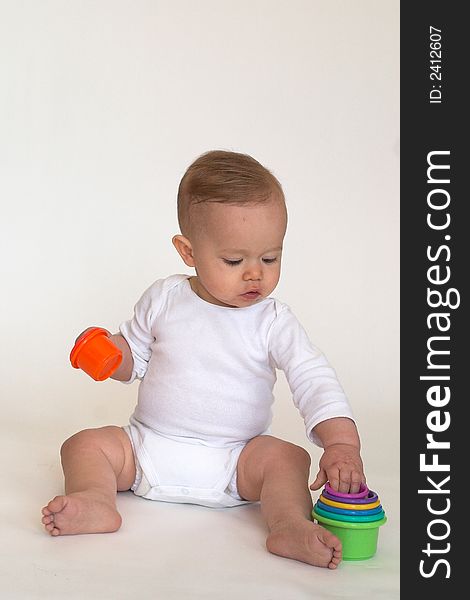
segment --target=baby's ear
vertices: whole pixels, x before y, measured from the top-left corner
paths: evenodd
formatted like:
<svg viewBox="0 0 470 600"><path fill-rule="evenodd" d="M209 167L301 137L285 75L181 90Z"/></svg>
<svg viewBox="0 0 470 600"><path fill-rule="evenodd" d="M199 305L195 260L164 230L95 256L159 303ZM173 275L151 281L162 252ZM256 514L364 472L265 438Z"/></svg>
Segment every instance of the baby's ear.
<svg viewBox="0 0 470 600"><path fill-rule="evenodd" d="M179 254L187 266L191 267L195 267L195 264L193 256L193 251L191 243L188 238L182 235L176 235L172 238L172 242L176 249Z"/></svg>

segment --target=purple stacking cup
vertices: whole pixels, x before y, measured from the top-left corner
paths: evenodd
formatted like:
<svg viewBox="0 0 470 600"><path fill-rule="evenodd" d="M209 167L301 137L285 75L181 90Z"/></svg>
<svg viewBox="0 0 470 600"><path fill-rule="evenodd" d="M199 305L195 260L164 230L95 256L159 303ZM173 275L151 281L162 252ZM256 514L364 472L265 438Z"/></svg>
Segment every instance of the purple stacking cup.
<svg viewBox="0 0 470 600"><path fill-rule="evenodd" d="M369 490L367 496L363 498L356 498L340 497L335 494L331 494L324 489L322 492L322 495L330 500L344 503L349 504L370 504L378 500L378 496L376 492Z"/></svg>
<svg viewBox="0 0 470 600"><path fill-rule="evenodd" d="M325 486L325 490L330 494L335 496L335 499L340 499L341 502L343 498L352 499L361 499L367 497L369 490L365 484L361 483L359 492L355 493L344 493L335 491L330 485L328 481Z"/></svg>

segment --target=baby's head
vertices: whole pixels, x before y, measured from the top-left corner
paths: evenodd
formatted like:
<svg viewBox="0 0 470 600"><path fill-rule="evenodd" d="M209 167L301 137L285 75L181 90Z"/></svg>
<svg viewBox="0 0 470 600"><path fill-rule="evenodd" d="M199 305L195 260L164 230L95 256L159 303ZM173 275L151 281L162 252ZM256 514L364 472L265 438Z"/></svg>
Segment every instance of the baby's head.
<svg viewBox="0 0 470 600"><path fill-rule="evenodd" d="M173 237L173 243L187 266L196 268L197 279L191 281L192 289L204 300L218 305L234 307L246 307L268 297L279 281L283 240L287 225L287 213L282 188L275 176L253 158L247 155L228 151L212 151L204 154L189 166L180 183L178 194L178 217L181 233Z"/></svg>

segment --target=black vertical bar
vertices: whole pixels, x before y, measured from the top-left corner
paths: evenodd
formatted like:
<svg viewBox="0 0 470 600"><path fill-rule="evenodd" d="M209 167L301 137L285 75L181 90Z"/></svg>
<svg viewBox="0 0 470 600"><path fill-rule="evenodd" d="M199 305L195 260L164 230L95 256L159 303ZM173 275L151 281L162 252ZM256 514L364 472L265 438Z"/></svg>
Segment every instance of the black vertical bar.
<svg viewBox="0 0 470 600"><path fill-rule="evenodd" d="M468 595L466 566L467 556L463 548L470 531L469 456L470 432L466 424L469 387L470 360L467 303L470 256L469 195L464 184L469 168L465 137L469 134L468 102L464 91L469 74L468 24L464 15L465 2L425 0L401 3L401 88L401 458L401 594L403 598L444 598L450 593L462 598Z"/></svg>

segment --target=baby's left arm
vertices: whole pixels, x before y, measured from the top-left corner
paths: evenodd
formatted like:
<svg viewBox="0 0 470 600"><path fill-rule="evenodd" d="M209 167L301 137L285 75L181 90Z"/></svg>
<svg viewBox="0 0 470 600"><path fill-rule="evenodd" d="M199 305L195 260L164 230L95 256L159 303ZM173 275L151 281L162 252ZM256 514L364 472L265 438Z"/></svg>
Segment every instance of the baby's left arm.
<svg viewBox="0 0 470 600"><path fill-rule="evenodd" d="M361 483L366 483L360 451L360 440L355 423L350 418L338 417L325 420L315 426L314 431L321 441L324 448L324 452L319 462L319 470L314 481L309 488L316 491L328 481L333 489L342 493L358 493Z"/></svg>

